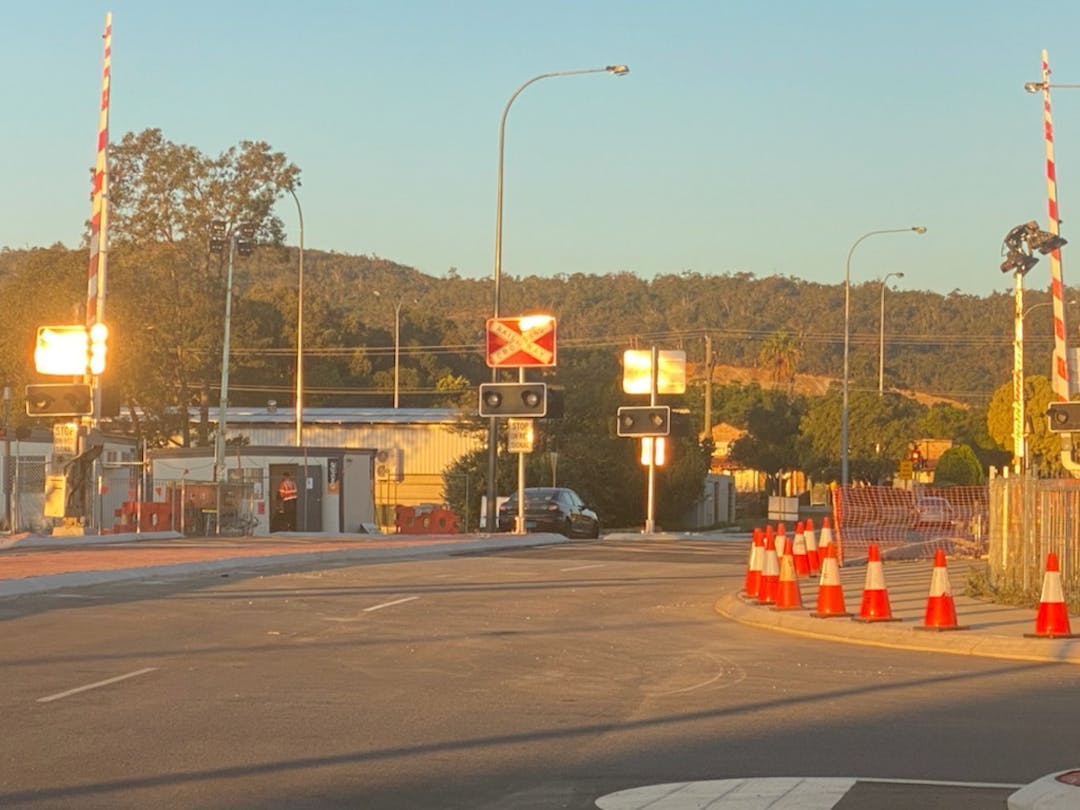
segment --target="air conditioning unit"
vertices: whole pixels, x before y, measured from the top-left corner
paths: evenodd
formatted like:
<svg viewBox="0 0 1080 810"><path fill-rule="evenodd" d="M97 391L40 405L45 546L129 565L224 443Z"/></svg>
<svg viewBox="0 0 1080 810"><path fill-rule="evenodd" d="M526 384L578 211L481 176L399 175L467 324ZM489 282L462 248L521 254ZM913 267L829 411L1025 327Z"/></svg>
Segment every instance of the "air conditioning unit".
<svg viewBox="0 0 1080 810"><path fill-rule="evenodd" d="M380 449L376 454L375 461L375 479L381 481L387 481L402 482L404 474L401 448Z"/></svg>

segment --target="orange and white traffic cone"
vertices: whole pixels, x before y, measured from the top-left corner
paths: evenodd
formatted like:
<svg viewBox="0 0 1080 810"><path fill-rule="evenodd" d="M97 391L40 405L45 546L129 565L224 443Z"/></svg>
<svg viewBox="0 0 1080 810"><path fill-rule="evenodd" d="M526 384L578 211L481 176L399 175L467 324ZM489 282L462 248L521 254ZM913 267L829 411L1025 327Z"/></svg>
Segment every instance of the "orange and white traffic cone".
<svg viewBox="0 0 1080 810"><path fill-rule="evenodd" d="M842 586L840 581L839 570L835 554L835 547L831 544L824 546L824 556L821 562L821 573L817 601L816 611L809 615L817 618L848 617L852 614L846 611Z"/></svg>
<svg viewBox="0 0 1080 810"><path fill-rule="evenodd" d="M804 541L806 546L808 562L810 567L810 573L815 574L821 570L821 559L818 546L815 535L813 520L808 518L804 524Z"/></svg>
<svg viewBox="0 0 1080 810"><path fill-rule="evenodd" d="M1036 628L1034 634L1023 634L1027 637L1056 638L1069 638L1076 637L1071 631L1067 607L1065 603L1061 576L1057 555L1052 552L1048 554L1041 596L1036 619Z"/></svg>
<svg viewBox="0 0 1080 810"><path fill-rule="evenodd" d="M859 615L852 617L854 621L868 622L889 621L897 621L892 616L879 549L877 543L871 543L868 549L867 571L862 601Z"/></svg>
<svg viewBox="0 0 1080 810"><path fill-rule="evenodd" d="M967 626L958 626L954 600L951 593L951 588L946 563L945 553L942 549L938 549L935 554L934 565L929 594L924 619L924 624L916 629L923 630L955 630L968 629Z"/></svg>
<svg viewBox="0 0 1080 810"><path fill-rule="evenodd" d="M803 605L797 575L791 539L785 538L784 549L780 564L780 568L777 591L774 609L779 610L801 609Z"/></svg>
<svg viewBox="0 0 1080 810"><path fill-rule="evenodd" d="M797 522L792 547L795 571L798 576L810 576L810 566L807 554L804 531L802 522Z"/></svg>
<svg viewBox="0 0 1080 810"><path fill-rule="evenodd" d="M830 518L828 516L824 517L820 533L819 550L819 555L823 556L825 547L833 544L833 536L831 527ZM835 555L839 566L839 555L838 551Z"/></svg>
<svg viewBox="0 0 1080 810"><path fill-rule="evenodd" d="M779 562L775 546L775 537L771 526L766 526L765 543L760 587L758 597L759 604L775 604L779 583Z"/></svg>
<svg viewBox="0 0 1080 810"><path fill-rule="evenodd" d="M760 528L754 528L753 532L747 572L744 584L744 591L748 597L755 599L759 596L764 549L764 542L762 538L762 532Z"/></svg>

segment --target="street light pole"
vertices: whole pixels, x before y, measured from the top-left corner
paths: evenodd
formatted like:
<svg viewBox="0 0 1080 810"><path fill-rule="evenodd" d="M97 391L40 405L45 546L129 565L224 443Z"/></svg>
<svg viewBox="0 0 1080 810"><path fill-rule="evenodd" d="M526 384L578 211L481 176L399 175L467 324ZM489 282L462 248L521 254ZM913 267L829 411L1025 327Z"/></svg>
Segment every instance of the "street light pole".
<svg viewBox="0 0 1080 810"><path fill-rule="evenodd" d="M236 247L236 236L235 231L228 239L228 257L226 283L224 328L218 422L215 440L215 481L219 483L218 492L220 501L220 484L224 476L225 456L225 446L229 377L229 369L231 318L234 256ZM218 509L218 519L220 522L220 503Z"/></svg>
<svg viewBox="0 0 1080 810"><path fill-rule="evenodd" d="M497 188L497 204L494 248L493 297L493 318L500 317L502 260L502 248L505 129L507 117L512 104L527 87L538 81L548 78L606 72L618 76L625 75L630 71L626 65L610 65L602 67L550 72L537 75L521 84L508 99L501 114L498 138ZM491 417L489 421L487 482L486 527L488 532L495 531L496 509L496 487L498 426L497 417ZM498 381L498 368L492 368L492 381Z"/></svg>
<svg viewBox="0 0 1080 810"><path fill-rule="evenodd" d="M914 232L921 235L928 230L924 225L905 228L875 230L865 233L854 242L848 253L845 266L845 273L843 367L842 396L841 441L841 486L846 486L849 481L849 443L848 439L849 429L849 361L850 339L850 270L852 255L860 243L871 236L891 233Z"/></svg>
<svg viewBox="0 0 1080 810"><path fill-rule="evenodd" d="M291 186L288 190L296 204L299 223L298 231L299 241L297 295L296 357L295 390L295 446L301 447L303 443L303 388L304 384L303 365L303 296L304 274L304 226L302 210L299 199L294 189Z"/></svg>
<svg viewBox="0 0 1080 810"><path fill-rule="evenodd" d="M1014 471L1018 474L1022 474L1026 468L1025 455L1024 420L1025 412L1023 338L1024 313L1023 294L1023 276L1026 271L1018 268L1014 273L1015 288L1014 293L1014 357L1013 380L1013 439Z"/></svg>
<svg viewBox="0 0 1080 810"><path fill-rule="evenodd" d="M881 283L880 308L879 362L878 388L879 398L883 396L884 358L885 310L885 297L886 283L890 277L903 278L904 272L894 272L886 274Z"/></svg>
<svg viewBox="0 0 1080 810"><path fill-rule="evenodd" d="M393 406L396 410L399 406L399 373L400 363L399 359L400 331L400 313L403 302L403 298L395 304L394 337L394 387Z"/></svg>

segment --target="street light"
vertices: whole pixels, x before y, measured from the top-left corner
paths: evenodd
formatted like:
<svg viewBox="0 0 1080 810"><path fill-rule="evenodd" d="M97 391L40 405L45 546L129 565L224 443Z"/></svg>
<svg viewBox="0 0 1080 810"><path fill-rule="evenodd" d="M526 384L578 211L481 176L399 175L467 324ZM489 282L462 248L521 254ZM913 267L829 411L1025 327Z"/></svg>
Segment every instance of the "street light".
<svg viewBox="0 0 1080 810"><path fill-rule="evenodd" d="M493 317L498 318L500 314L502 259L503 192L505 137L505 128L508 113L514 101L529 85L546 78L606 72L616 76L626 75L629 71L628 66L620 64L594 68L549 72L538 75L521 84L510 97L504 107L500 120L498 142L497 186L497 204L494 253ZM496 518L496 503L497 448L498 432L497 417L491 417L489 422L486 521L487 531L493 531ZM497 382L498 368L492 368L492 380Z"/></svg>
<svg viewBox="0 0 1080 810"><path fill-rule="evenodd" d="M295 379L295 446L301 447L303 442L303 292L304 270L304 227L302 209L297 194L293 188L289 186L288 190L296 204L298 215L299 225L298 229L299 243L297 297L296 368Z"/></svg>
<svg viewBox="0 0 1080 810"><path fill-rule="evenodd" d="M843 356L842 411L841 438L841 486L847 486L849 478L848 444L849 422L849 357L850 335L850 269L852 256L859 243L872 236L882 234L910 232L924 234L928 229L924 226L914 226L905 228L875 230L865 233L854 242L848 253L845 266L844 333Z"/></svg>
<svg viewBox="0 0 1080 810"><path fill-rule="evenodd" d="M881 282L880 301L880 325L879 348L879 368L878 389L879 397L883 397L884 349L885 317L885 295L886 283L890 277L904 278L904 272L893 272L885 275Z"/></svg>
<svg viewBox="0 0 1080 810"><path fill-rule="evenodd" d="M405 302L405 298L399 298L394 306L394 408L397 408L397 390L399 390L399 381L401 374L401 336L402 314L402 306ZM382 294L376 289L375 294L381 298ZM419 303L419 299L414 298L412 303Z"/></svg>
<svg viewBox="0 0 1080 810"><path fill-rule="evenodd" d="M222 498L221 486L225 475L225 453L229 374L230 341L234 258L236 252L243 256L249 256L254 249L255 225L248 223L240 223L226 237L226 226L224 222L214 221L211 226L210 251L216 253L228 248L225 300L225 308L218 424L215 439L215 481L217 485L217 518L216 531L219 535L221 530Z"/></svg>

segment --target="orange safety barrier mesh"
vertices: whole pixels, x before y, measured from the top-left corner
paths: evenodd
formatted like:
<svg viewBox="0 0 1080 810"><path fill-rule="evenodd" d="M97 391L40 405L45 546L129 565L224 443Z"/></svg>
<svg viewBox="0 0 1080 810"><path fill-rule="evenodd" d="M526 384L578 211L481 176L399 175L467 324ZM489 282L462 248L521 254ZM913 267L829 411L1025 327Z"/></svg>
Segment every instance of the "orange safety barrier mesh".
<svg viewBox="0 0 1080 810"><path fill-rule="evenodd" d="M989 507L987 486L958 486L939 489L917 485L911 490L892 487L852 485L836 489L834 503L835 533L841 558L847 560L865 558L870 544L877 544L883 556L894 558L932 558L938 548L951 556L975 558L987 552L989 540Z"/></svg>

